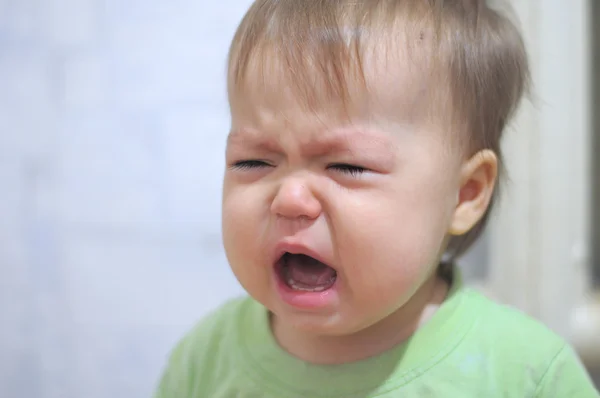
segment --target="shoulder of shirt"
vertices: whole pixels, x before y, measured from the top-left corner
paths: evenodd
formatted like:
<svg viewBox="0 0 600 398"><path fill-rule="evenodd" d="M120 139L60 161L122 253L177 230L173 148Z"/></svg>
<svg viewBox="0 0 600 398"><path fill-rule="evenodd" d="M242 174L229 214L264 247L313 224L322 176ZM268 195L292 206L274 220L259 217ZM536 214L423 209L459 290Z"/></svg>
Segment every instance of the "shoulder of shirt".
<svg viewBox="0 0 600 398"><path fill-rule="evenodd" d="M199 341L204 343L207 339L214 340L224 336L223 332L231 328L239 319L239 315L249 306L251 299L247 296L230 299L215 309L211 311L197 322L184 336L178 345L189 345Z"/></svg>
<svg viewBox="0 0 600 398"><path fill-rule="evenodd" d="M576 351L568 341L540 321L513 307L497 303L477 292L470 291L471 300L479 301L480 316L471 332L471 338L485 350L488 357L498 364L503 364L505 369L512 369L513 385L524 386L528 384L536 387L536 394L542 389L552 389L551 396L570 397L597 397L598 395Z"/></svg>
<svg viewBox="0 0 600 398"><path fill-rule="evenodd" d="M491 347L505 357L513 356L521 360L527 359L530 364L535 364L544 370L556 357L562 351L569 346L566 340L540 321L518 309L510 306L498 303L476 291L467 289L471 300L479 301L479 316L472 331L477 335L477 339L487 340Z"/></svg>
<svg viewBox="0 0 600 398"><path fill-rule="evenodd" d="M214 383L220 383L223 369L228 369L228 374L234 374L227 368L236 358L236 341L240 325L240 319L251 309L254 302L249 298L236 298L227 302L211 312L198 322L176 345L170 354L167 366L162 375L155 397L178 397L207 396L205 392L212 391L218 386Z"/></svg>
<svg viewBox="0 0 600 398"><path fill-rule="evenodd" d="M238 297L240 298L231 299L202 318L177 344L171 354L170 362L170 366L181 367L185 367L189 371L194 372L195 366L201 366L208 360L214 360L220 356L217 354L229 348L236 336L237 326L242 316L249 308L252 304L252 300L248 297Z"/></svg>

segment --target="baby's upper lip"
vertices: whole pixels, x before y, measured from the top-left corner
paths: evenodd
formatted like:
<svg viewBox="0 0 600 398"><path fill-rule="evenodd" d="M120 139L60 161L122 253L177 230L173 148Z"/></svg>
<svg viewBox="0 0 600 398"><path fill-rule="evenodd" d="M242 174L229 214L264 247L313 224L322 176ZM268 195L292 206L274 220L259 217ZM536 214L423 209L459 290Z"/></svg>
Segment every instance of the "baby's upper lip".
<svg viewBox="0 0 600 398"><path fill-rule="evenodd" d="M318 251L305 244L301 242L290 239L284 239L278 243L275 247L275 252L274 256L273 263L276 263L285 253L296 254L302 254L313 258L329 266L331 266L329 261L322 256Z"/></svg>

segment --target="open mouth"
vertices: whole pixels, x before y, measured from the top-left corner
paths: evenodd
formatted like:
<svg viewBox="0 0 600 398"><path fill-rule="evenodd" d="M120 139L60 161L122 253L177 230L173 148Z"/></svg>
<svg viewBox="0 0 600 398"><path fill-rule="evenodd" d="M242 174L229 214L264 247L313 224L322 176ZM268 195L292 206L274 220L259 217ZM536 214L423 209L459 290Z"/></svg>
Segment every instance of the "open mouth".
<svg viewBox="0 0 600 398"><path fill-rule="evenodd" d="M288 287L293 290L311 292L321 292L327 290L333 286L337 278L337 272L329 266L314 258L304 254L295 254L287 252L276 262L276 271L281 281Z"/></svg>

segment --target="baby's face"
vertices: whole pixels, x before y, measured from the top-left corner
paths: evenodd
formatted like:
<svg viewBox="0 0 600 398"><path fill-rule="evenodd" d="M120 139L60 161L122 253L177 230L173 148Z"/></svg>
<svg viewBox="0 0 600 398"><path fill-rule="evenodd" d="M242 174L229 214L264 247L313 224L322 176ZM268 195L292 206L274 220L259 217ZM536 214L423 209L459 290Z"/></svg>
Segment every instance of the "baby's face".
<svg viewBox="0 0 600 398"><path fill-rule="evenodd" d="M321 114L305 111L289 94L272 91L268 95L258 91L230 95L232 131L228 141L223 198L223 234L225 250L233 272L249 294L268 308L282 321L313 332L332 334L352 333L374 324L405 304L436 268L457 203L460 181L461 158L451 147L443 127L421 121L408 114L386 118L384 111L343 119L327 112ZM408 98L404 103L415 103Z"/></svg>

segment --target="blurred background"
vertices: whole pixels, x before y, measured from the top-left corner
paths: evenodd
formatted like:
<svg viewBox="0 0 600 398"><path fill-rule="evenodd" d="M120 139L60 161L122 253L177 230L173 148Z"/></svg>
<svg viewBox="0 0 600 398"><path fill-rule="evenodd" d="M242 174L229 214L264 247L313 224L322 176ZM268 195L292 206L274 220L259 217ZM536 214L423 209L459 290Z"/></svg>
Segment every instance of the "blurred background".
<svg viewBox="0 0 600 398"><path fill-rule="evenodd" d="M227 267L220 240L220 195L225 138L229 127L225 90L225 60L230 38L251 0L0 0L0 398L150 397L172 345L205 313L228 298L243 293ZM501 204L486 235L462 263L469 282L496 298L530 313L573 342L592 373L600 378L600 203L599 113L600 24L600 4L590 0L513 0L530 49L534 78L534 102L524 104L505 142L510 180Z"/></svg>

